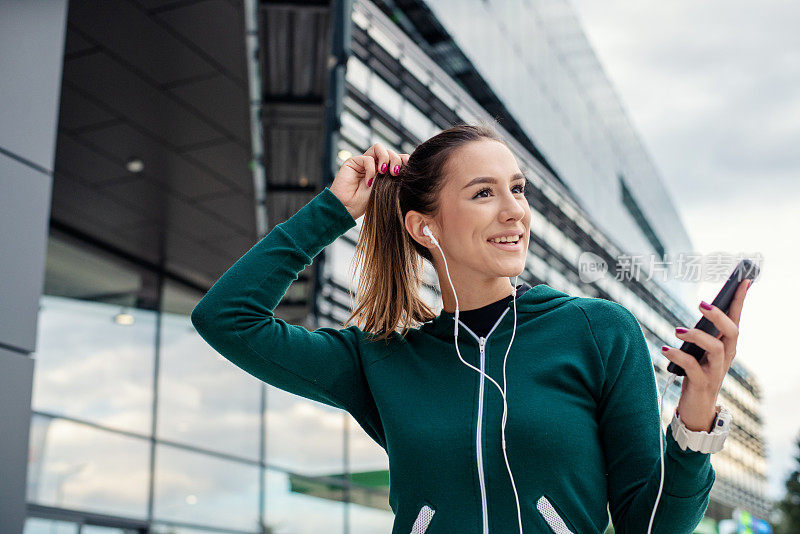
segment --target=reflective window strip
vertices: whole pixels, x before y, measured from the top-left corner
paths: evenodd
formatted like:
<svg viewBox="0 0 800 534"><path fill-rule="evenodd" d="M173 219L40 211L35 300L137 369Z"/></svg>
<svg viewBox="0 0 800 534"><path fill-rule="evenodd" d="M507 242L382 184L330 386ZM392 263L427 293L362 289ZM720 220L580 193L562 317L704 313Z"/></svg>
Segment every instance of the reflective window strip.
<svg viewBox="0 0 800 534"><path fill-rule="evenodd" d="M430 506L424 505L421 509L412 527L411 534L424 534L428 527L430 523L435 512Z"/></svg>
<svg viewBox="0 0 800 534"><path fill-rule="evenodd" d="M537 502L537 509L555 534L573 534L564 521L559 515L548 499L544 496L541 496Z"/></svg>

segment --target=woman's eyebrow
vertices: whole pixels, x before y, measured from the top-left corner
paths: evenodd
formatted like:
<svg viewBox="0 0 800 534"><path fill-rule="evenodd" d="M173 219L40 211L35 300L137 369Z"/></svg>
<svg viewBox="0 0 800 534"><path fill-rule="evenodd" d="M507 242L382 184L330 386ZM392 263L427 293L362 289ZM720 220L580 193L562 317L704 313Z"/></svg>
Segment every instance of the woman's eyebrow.
<svg viewBox="0 0 800 534"><path fill-rule="evenodd" d="M487 176L483 177L478 177L474 178L461 189L467 188L474 185L482 183L488 183L495 184L499 181L494 177ZM524 174L520 173L516 173L511 177L511 181L526 180Z"/></svg>

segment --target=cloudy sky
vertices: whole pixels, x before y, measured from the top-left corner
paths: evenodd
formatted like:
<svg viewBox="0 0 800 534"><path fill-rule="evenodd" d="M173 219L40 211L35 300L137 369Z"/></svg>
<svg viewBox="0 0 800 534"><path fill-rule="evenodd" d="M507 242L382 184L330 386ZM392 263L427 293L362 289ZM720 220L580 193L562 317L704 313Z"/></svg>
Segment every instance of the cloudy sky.
<svg viewBox="0 0 800 534"><path fill-rule="evenodd" d="M762 411L768 448L769 497L783 496L783 482L793 465L794 442L800 430L800 352L794 339L798 318L793 302L800 291L800 258L798 234L800 225L800 89L800 4L792 1L735 2L715 0L696 2L570 0L605 70L620 95L637 130L675 200L697 252L759 252L763 255L762 276L748 293L741 319L737 358L759 377L763 393ZM702 285L700 295L710 301L719 289L717 283Z"/></svg>

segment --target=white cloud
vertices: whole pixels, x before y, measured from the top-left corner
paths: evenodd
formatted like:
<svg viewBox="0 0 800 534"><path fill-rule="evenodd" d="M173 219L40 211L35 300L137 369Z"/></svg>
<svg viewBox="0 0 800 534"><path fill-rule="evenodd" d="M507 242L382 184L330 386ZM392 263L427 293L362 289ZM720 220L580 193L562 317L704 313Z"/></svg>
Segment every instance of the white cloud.
<svg viewBox="0 0 800 534"><path fill-rule="evenodd" d="M756 187L769 194L800 187L795 178L800 167L800 153L789 144L800 136L800 93L796 89L800 83L800 35L794 30L800 23L800 5L790 2L732 3L715 0L701 3L627 2L616 0L601 3L584 0L573 0L590 42L629 111L632 121L677 200L686 205L746 194L745 186Z"/></svg>

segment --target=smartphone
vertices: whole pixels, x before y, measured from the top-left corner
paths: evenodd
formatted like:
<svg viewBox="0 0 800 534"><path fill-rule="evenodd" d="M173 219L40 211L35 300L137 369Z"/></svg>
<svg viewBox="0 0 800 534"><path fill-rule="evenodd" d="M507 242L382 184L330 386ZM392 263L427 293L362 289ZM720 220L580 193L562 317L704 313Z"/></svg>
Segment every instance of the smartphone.
<svg viewBox="0 0 800 534"><path fill-rule="evenodd" d="M726 282L711 304L718 307L727 315L734 295L740 283L747 279L755 281L760 271L759 267L751 260L743 259L735 268ZM705 350L692 342L685 341L679 349L693 356L701 365L705 360ZM719 331L710 320L703 316L694 327L716 337ZM685 376L685 370L673 362L668 365L668 371L679 376Z"/></svg>

